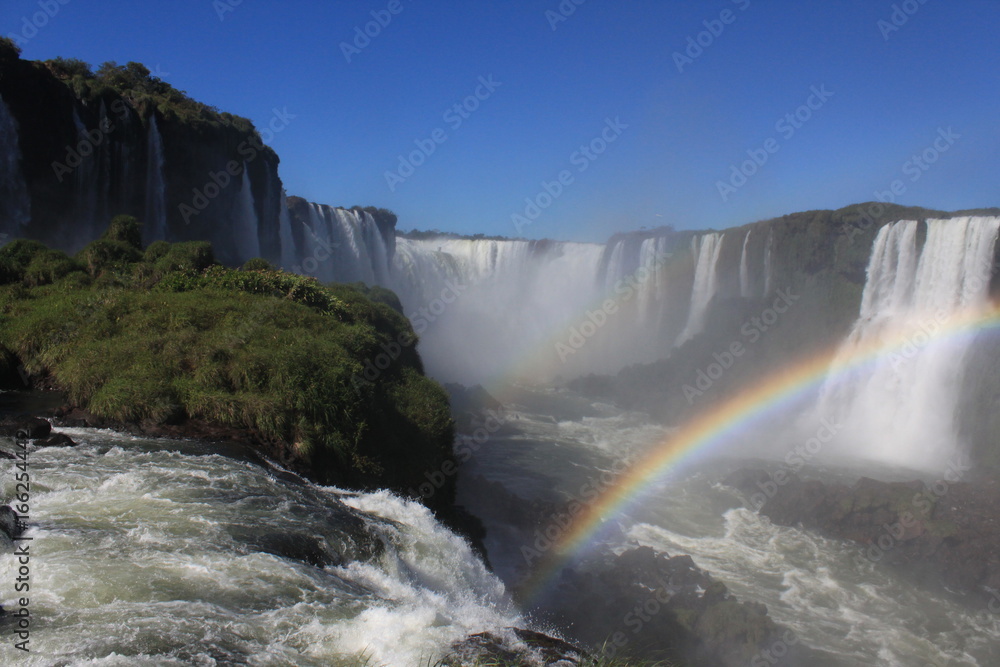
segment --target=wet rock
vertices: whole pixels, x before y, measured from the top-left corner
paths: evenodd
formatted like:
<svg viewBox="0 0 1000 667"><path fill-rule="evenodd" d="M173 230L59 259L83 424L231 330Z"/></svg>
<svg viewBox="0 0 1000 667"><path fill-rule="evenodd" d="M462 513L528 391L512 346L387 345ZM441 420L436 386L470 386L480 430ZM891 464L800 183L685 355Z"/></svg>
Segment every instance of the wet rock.
<svg viewBox="0 0 1000 667"><path fill-rule="evenodd" d="M863 477L851 486L803 479L793 474L781 479L765 470L740 470L725 479L725 483L743 492L750 506L777 524L814 530L826 536L857 543L857 564L876 563L894 568L919 585L960 593L964 602L977 609L990 601L989 592L1000 580L1000 488L994 481L972 483L963 481L955 470L929 485L923 481L885 482Z"/></svg>
<svg viewBox="0 0 1000 667"><path fill-rule="evenodd" d="M452 645L450 654L444 658L440 664L445 667L460 667L473 664L477 665L500 664L515 667L571 667L582 665L587 655L583 650L563 640L533 631L516 628L508 628L505 637L486 632L471 635L464 640Z"/></svg>
<svg viewBox="0 0 1000 667"><path fill-rule="evenodd" d="M0 529L8 538L13 539L19 536L24 532L25 528L24 524L20 522L16 513L11 506L0 506Z"/></svg>
<svg viewBox="0 0 1000 667"><path fill-rule="evenodd" d="M75 446L78 444L68 436L62 433L55 433L47 437L35 441L35 445L41 447L68 447Z"/></svg>
<svg viewBox="0 0 1000 667"><path fill-rule="evenodd" d="M607 658L636 658L644 660L665 660L683 664L742 667L749 664L777 645L781 645L783 657L770 665L806 665L817 653L801 643L791 631L776 624L768 615L766 606L758 603L743 603L732 596L725 585L697 566L689 556L670 556L648 547L636 547L618 555L605 553L565 571L557 587L545 596L538 611L571 630L572 638L598 650Z"/></svg>

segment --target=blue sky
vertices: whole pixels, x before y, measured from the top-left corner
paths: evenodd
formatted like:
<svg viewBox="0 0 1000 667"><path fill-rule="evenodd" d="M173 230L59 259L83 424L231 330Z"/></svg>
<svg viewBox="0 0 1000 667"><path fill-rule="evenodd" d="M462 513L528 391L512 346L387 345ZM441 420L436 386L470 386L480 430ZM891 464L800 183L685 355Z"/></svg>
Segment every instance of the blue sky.
<svg viewBox="0 0 1000 667"><path fill-rule="evenodd" d="M827 3L750 0L700 2L563 0L566 16L559 14L560 0L521 1L383 0L344 2L237 0L128 1L6 0L0 13L4 33L20 36L26 58L76 57L92 63L138 61L162 72L165 80L199 100L267 125L277 108L295 116L270 142L282 158L280 173L288 192L330 205L383 205L399 213L399 227L518 235L512 219L566 170L570 173L560 194L519 232L526 237L602 241L615 232L666 223L683 228L722 228L799 210L836 207L872 199L898 180L903 187L900 203L951 209L1000 205L999 41L1000 4L993 0L887 2L848 0ZM406 179L389 186L385 175L435 133L446 138ZM372 18L373 11L392 20L348 61L343 49ZM447 111L478 91L480 77L500 83L491 93L483 87L460 126ZM619 119L618 134L601 155L576 153L586 144L601 148L607 119ZM766 163L746 166L746 182L732 176L732 166L766 154ZM24 28L46 5L52 15L35 34ZM677 56L700 38L704 46L678 68ZM933 165L909 162L926 151ZM781 119L799 110L794 125ZM833 94L810 98L812 88Z"/></svg>

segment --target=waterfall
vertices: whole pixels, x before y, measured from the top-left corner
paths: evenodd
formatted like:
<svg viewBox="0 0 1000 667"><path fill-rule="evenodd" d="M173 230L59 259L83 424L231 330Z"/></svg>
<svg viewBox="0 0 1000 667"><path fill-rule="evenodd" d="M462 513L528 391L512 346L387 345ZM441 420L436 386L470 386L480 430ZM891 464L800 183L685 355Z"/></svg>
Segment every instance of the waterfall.
<svg viewBox="0 0 1000 667"><path fill-rule="evenodd" d="M989 290L1000 217L964 217L947 220L901 221L884 226L878 232L870 258L859 317L834 363L834 369L879 344L904 343L848 377L834 375L821 390L818 416L834 418L845 426L837 448L837 454L885 461L915 467L934 468L958 449L955 414L970 337L934 341L934 333L947 327L950 316L985 310L989 304ZM921 231L927 234L921 248Z"/></svg>
<svg viewBox="0 0 1000 667"><path fill-rule="evenodd" d="M0 229L10 237L19 236L23 233L24 226L30 221L30 199L21 168L21 154L19 143L17 123L3 99L0 96ZM6 242L7 238L0 238L0 243Z"/></svg>
<svg viewBox="0 0 1000 667"><path fill-rule="evenodd" d="M281 201L279 215L279 238L281 246L280 262L282 268L288 271L292 271L296 263L296 250L291 227L291 214L287 206L285 193L282 191Z"/></svg>
<svg viewBox="0 0 1000 667"><path fill-rule="evenodd" d="M764 259L764 281L763 296L766 297L772 292L773 274L773 258L772 258L774 242L774 236L773 229L769 230Z"/></svg>
<svg viewBox="0 0 1000 667"><path fill-rule="evenodd" d="M751 296L750 287L749 271L748 252L748 244L750 239L751 231L747 231L742 247L739 272L740 282L740 296L747 299Z"/></svg>
<svg viewBox="0 0 1000 667"><path fill-rule="evenodd" d="M712 299L716 294L718 286L718 275L717 266L724 234L716 233L709 233L692 239L692 252L697 259L689 314L687 323L676 344L682 344L703 330L708 309Z"/></svg>
<svg viewBox="0 0 1000 667"><path fill-rule="evenodd" d="M146 194L146 209L147 243L157 240L168 240L166 217L166 205L164 172L165 164L162 137L158 129L156 113L150 115L147 143Z"/></svg>
<svg viewBox="0 0 1000 667"><path fill-rule="evenodd" d="M74 211L76 218L73 225L71 244L82 245L93 239L101 232L108 221L101 221L98 214L99 170L97 148L88 136L87 129L74 107L73 120L77 133L77 148L82 158L82 162L75 170L75 204Z"/></svg>
<svg viewBox="0 0 1000 667"><path fill-rule="evenodd" d="M258 223L247 162L244 162L241 189L236 203L235 218L235 247L239 258L243 261L259 256Z"/></svg>

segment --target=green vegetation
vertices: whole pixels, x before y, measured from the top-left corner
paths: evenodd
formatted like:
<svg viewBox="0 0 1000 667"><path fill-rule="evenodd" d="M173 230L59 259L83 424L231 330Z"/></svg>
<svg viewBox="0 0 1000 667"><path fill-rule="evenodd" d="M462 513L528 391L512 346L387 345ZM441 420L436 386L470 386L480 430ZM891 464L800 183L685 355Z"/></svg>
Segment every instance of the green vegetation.
<svg viewBox="0 0 1000 667"><path fill-rule="evenodd" d="M22 52L21 47L11 38L3 35L0 39L0 64L18 60Z"/></svg>
<svg viewBox="0 0 1000 667"><path fill-rule="evenodd" d="M230 126L241 132L255 134L256 130L248 119L228 113L190 98L184 91L178 90L152 73L145 65L133 61L121 66L112 61L103 63L95 73L89 64L77 59L56 58L43 62L50 72L69 86L77 97L86 101L93 101L112 91L121 96L145 118L153 108L165 118L193 126L207 126L211 127ZM0 62L9 50L0 42Z"/></svg>
<svg viewBox="0 0 1000 667"><path fill-rule="evenodd" d="M450 457L453 427L444 390L423 375L409 322L393 307L368 299L362 291L347 285L320 285L316 280L275 270L257 261L239 271L214 264L210 243L154 243L143 251L139 223L132 218L115 218L107 232L72 258L34 241L16 240L0 249L0 363L8 381L17 365L67 391L70 402L114 423L151 425L178 424L193 420L247 431L271 452L309 469L321 482L403 489L419 484L423 471L436 468ZM373 360L392 351L395 361L373 375Z"/></svg>

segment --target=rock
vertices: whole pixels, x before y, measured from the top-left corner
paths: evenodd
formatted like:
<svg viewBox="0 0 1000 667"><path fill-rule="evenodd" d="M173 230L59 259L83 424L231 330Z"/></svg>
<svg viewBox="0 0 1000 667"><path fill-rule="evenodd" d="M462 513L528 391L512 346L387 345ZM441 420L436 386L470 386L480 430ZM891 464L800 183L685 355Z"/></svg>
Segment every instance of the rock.
<svg viewBox="0 0 1000 667"><path fill-rule="evenodd" d="M671 556L642 545L617 555L606 552L566 570L558 586L544 597L537 611L560 626L571 628L572 638L601 651L608 660L626 658L718 667L745 667L778 643L789 649L783 657L770 665L806 665L819 654L803 644L791 632L773 621L762 604L741 602L732 596L725 585L697 566L689 556Z"/></svg>
<svg viewBox="0 0 1000 667"><path fill-rule="evenodd" d="M62 433L55 433L46 438L40 439L35 441L35 445L41 447L52 447L75 446L78 444L68 436Z"/></svg>
<svg viewBox="0 0 1000 667"><path fill-rule="evenodd" d="M563 640L534 631L517 628L507 628L506 637L487 632L471 635L464 640L452 645L451 652L439 663L444 667L460 667L472 664L480 665L495 664L509 665L513 667L534 667L540 665L546 667L575 667L583 664L587 654L581 649Z"/></svg>
<svg viewBox="0 0 1000 667"><path fill-rule="evenodd" d="M9 505L0 506L0 529L8 538L13 539L19 536L23 533L25 528L24 524L19 521L16 513Z"/></svg>
<svg viewBox="0 0 1000 667"><path fill-rule="evenodd" d="M908 576L916 585L962 593L961 600L976 609L991 601L985 592L1000 582L1000 529L996 517L1000 511L1000 488L996 484L959 481L951 475L930 485L920 481L890 483L863 477L851 486L804 479L790 474L778 486L766 470L739 470L723 481L746 494L750 505L776 524L812 529L828 537L857 543L857 563L873 562L891 567Z"/></svg>
<svg viewBox="0 0 1000 667"><path fill-rule="evenodd" d="M16 437L19 431L25 431L29 439L37 439L47 437L51 432L51 425L47 420L37 417L19 417L0 420L0 436L12 437Z"/></svg>

